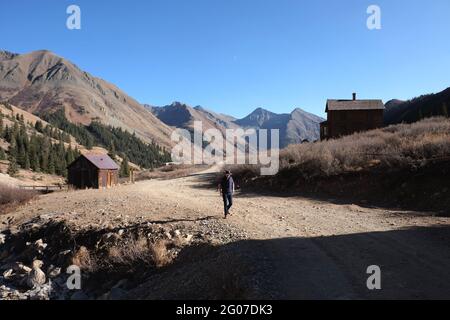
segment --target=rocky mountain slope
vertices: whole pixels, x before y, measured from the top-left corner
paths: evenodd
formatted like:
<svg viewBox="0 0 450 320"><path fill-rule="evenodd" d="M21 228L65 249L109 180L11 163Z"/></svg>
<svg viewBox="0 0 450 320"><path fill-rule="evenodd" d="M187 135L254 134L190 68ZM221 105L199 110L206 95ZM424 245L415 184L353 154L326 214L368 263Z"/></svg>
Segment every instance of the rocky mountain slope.
<svg viewBox="0 0 450 320"><path fill-rule="evenodd" d="M301 143L305 140L312 141L317 141L320 137L320 124L324 119L298 108L289 114L278 114L259 108L245 118L235 121L235 123L245 128L266 129L280 129L280 146L285 147L291 144L297 144Z"/></svg>
<svg viewBox="0 0 450 320"><path fill-rule="evenodd" d="M396 100L392 100L386 103L386 110L384 115L385 123L386 125L401 123L403 122L410 123L418 121L424 118L428 118L434 116L443 116L448 117L450 113L450 88L449 88L439 93L425 95L406 101Z"/></svg>
<svg viewBox="0 0 450 320"><path fill-rule="evenodd" d="M135 133L147 142L153 141L164 146L173 145L170 139L171 129L160 121L142 105L115 86L82 70L71 62L49 51L44 50L23 54L17 54L0 51L0 101L8 101L12 104L32 113L39 114L53 112L64 109L66 117L73 123L89 124L93 120L99 120L104 124L122 128Z"/></svg>
<svg viewBox="0 0 450 320"><path fill-rule="evenodd" d="M243 119L236 119L230 116L215 113L199 106L194 108L182 103L176 102L168 106L160 107L153 107L147 106L161 121L170 126L188 129L192 129L194 121L202 121L205 130L212 128L216 128L225 133L226 129L242 128L249 129L280 129L280 146L284 147L290 144L295 144L303 142L304 140L313 141L320 139L320 124L324 119L304 111L301 109L295 109L291 114L277 114L261 108L257 109Z"/></svg>
<svg viewBox="0 0 450 320"><path fill-rule="evenodd" d="M234 123L234 118L230 116L219 114L199 106L193 107L187 105L180 102L175 102L170 105L159 107L146 106L157 118L169 126L191 130L193 129L195 121L201 121L203 125L203 129L206 130L214 128L219 130L225 134L225 129L234 129L240 127Z"/></svg>

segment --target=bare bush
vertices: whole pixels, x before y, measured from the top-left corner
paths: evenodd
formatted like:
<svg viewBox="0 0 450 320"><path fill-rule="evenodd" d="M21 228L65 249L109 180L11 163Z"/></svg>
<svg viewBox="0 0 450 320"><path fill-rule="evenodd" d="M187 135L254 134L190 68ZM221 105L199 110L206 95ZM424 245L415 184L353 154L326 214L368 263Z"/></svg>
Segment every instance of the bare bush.
<svg viewBox="0 0 450 320"><path fill-rule="evenodd" d="M172 262L172 258L168 250L167 249L167 245L166 241L162 240L160 240L150 246L150 249L151 255L156 267L160 268L168 265Z"/></svg>
<svg viewBox="0 0 450 320"><path fill-rule="evenodd" d="M37 194L36 192L28 190L24 190L14 187L9 186L4 184L0 184L0 206L19 204L25 203L30 200L34 198Z"/></svg>
<svg viewBox="0 0 450 320"><path fill-rule="evenodd" d="M139 262L150 265L154 265L157 267L163 267L171 263L172 259L167 249L167 242L160 240L154 243L150 243L145 237L140 237L110 248L108 254L108 259L111 264L117 264L127 266L132 266Z"/></svg>
<svg viewBox="0 0 450 320"><path fill-rule="evenodd" d="M75 253L72 258L71 264L74 265L78 266L81 270L87 271L91 271L95 270L96 264L95 265L95 260L87 248L83 246L81 246Z"/></svg>

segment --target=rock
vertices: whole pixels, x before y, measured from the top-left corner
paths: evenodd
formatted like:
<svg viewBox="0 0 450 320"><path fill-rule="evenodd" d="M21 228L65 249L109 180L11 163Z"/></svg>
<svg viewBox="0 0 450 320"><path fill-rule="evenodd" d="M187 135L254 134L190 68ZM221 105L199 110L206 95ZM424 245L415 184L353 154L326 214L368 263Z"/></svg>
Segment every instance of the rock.
<svg viewBox="0 0 450 320"><path fill-rule="evenodd" d="M181 236L181 234L180 230L176 230L173 232L174 236L179 237Z"/></svg>
<svg viewBox="0 0 450 320"><path fill-rule="evenodd" d="M121 229L120 229L117 234L118 236L122 236L125 232L125 230Z"/></svg>
<svg viewBox="0 0 450 320"><path fill-rule="evenodd" d="M15 271L19 274L25 275L23 274L29 274L32 270L32 268L30 268L27 266L19 262L14 266L14 271Z"/></svg>
<svg viewBox="0 0 450 320"><path fill-rule="evenodd" d="M5 244L6 240L6 236L4 234L0 233L0 245L1 245Z"/></svg>
<svg viewBox="0 0 450 320"><path fill-rule="evenodd" d="M11 279L14 272L14 270L13 269L9 269L3 272L3 277L7 280Z"/></svg>
<svg viewBox="0 0 450 320"><path fill-rule="evenodd" d="M31 288L35 288L44 285L46 281L46 277L45 273L41 270L42 265L43 267L43 262L39 260L34 260L33 262L32 269L26 281L27 285Z"/></svg>
<svg viewBox="0 0 450 320"><path fill-rule="evenodd" d="M49 278L52 279L58 277L61 273L61 268L51 265L48 269L47 272Z"/></svg>
<svg viewBox="0 0 450 320"><path fill-rule="evenodd" d="M187 244L191 242L193 238L193 235L191 234L187 234L184 239Z"/></svg>

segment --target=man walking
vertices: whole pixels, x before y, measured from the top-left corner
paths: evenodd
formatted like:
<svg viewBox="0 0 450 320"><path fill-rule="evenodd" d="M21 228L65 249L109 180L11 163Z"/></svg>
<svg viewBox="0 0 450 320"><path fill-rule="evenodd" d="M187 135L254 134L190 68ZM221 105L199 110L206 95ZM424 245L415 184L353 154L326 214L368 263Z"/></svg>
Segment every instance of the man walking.
<svg viewBox="0 0 450 320"><path fill-rule="evenodd" d="M231 175L231 172L227 170L224 175L219 185L218 184L218 189L220 192L223 198L224 206L224 211L225 215L224 218L225 220L229 214L230 216L230 208L232 207L233 203L233 196L235 189L234 181Z"/></svg>

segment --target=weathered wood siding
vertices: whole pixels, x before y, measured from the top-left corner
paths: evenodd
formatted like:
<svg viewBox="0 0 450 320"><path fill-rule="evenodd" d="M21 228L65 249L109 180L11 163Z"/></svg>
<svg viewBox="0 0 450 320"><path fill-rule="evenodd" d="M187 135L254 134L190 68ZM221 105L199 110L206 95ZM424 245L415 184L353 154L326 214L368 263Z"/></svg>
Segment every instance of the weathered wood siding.
<svg viewBox="0 0 450 320"><path fill-rule="evenodd" d="M328 111L328 120L327 124L328 138L334 138L355 133L379 128L383 126L383 110L347 110L343 111Z"/></svg>

